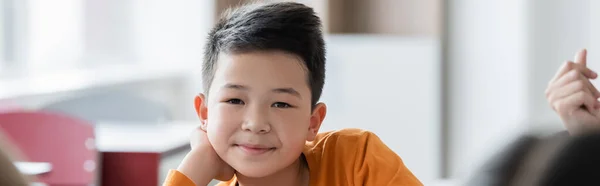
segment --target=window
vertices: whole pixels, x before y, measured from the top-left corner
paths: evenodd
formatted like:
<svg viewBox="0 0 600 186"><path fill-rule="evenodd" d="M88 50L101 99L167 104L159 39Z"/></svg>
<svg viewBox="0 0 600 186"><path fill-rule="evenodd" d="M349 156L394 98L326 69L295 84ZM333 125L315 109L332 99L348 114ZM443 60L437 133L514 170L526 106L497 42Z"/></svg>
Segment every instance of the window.
<svg viewBox="0 0 600 186"><path fill-rule="evenodd" d="M81 53L82 44L81 11L79 7L82 3L77 0L60 0L54 1L32 0L0 0L0 60L2 69L11 69L25 67L47 68L51 67L64 66L61 64L73 63L79 60Z"/></svg>
<svg viewBox="0 0 600 186"><path fill-rule="evenodd" d="M50 70L86 66L131 63L143 63L166 64L176 62L197 62L201 60L203 42L213 18L211 8L214 2L201 0L148 1L140 0L0 0L0 69L32 69Z"/></svg>
<svg viewBox="0 0 600 186"><path fill-rule="evenodd" d="M8 46L10 42L9 39L10 39L9 34L10 33L7 29L7 26L11 17L11 13L9 8L7 8L6 4L8 4L10 0L0 0L0 71L4 68L6 64L10 57L9 55L10 53Z"/></svg>

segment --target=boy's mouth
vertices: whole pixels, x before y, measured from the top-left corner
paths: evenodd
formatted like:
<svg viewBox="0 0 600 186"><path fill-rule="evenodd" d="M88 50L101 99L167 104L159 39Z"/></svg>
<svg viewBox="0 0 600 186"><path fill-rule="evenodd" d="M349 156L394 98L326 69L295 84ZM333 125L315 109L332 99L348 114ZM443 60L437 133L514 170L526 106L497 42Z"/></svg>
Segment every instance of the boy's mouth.
<svg viewBox="0 0 600 186"><path fill-rule="evenodd" d="M275 147L270 147L258 145L246 144L235 144L234 146L239 148L240 149L244 152L250 155L258 155L266 153L276 149Z"/></svg>

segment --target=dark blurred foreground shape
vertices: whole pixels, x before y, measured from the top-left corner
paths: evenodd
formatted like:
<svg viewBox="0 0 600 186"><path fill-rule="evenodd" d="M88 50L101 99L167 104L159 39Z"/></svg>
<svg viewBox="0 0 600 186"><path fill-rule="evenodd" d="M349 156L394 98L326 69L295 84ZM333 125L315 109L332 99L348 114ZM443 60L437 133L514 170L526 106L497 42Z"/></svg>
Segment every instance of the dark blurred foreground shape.
<svg viewBox="0 0 600 186"><path fill-rule="evenodd" d="M524 135L517 139L512 143L505 147L497 154L489 159L473 176L468 179L467 186L557 186L592 185L600 185L600 147L600 132L577 136L569 136L565 131L551 136Z"/></svg>
<svg viewBox="0 0 600 186"><path fill-rule="evenodd" d="M9 156L5 150L1 145L0 148L0 185L5 186L3 185L10 186L25 186L29 185L25 178L19 171L15 166Z"/></svg>

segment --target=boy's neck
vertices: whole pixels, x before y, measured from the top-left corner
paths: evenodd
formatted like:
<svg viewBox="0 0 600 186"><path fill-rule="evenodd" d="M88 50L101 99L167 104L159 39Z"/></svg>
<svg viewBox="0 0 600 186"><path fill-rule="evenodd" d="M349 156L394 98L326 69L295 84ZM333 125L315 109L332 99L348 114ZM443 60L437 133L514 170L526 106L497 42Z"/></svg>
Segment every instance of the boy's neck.
<svg viewBox="0 0 600 186"><path fill-rule="evenodd" d="M238 173L236 176L238 181L237 185L242 186L265 186L274 185L305 186L309 186L309 172L307 164L305 158L298 158L294 163L280 171L274 174L265 177L259 178L255 178L247 177Z"/></svg>

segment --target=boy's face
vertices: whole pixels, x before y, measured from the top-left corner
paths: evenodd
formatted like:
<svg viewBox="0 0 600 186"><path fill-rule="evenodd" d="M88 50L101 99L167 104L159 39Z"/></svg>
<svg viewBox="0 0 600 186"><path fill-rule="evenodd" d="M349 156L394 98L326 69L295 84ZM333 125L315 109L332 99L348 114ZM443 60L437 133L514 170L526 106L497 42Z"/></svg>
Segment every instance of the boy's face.
<svg viewBox="0 0 600 186"><path fill-rule="evenodd" d="M321 103L311 112L311 91L307 82L307 76L303 62L297 56L281 52L255 52L230 55L221 53L207 99L202 94L197 105L197 110L206 127L208 138L218 155L227 163L240 173L250 177L265 177L290 166L298 159L307 140L313 140L325 115L326 110L325 105Z"/></svg>

